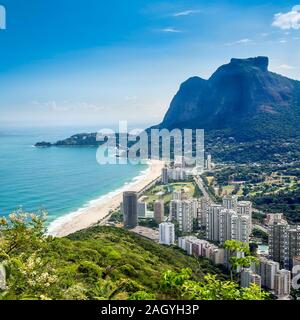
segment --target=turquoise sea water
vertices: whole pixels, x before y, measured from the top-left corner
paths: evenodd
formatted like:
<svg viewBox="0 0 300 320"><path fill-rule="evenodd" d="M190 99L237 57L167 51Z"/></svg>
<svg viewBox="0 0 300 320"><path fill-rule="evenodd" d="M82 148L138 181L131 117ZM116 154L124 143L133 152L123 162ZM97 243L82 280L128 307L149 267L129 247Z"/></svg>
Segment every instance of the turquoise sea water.
<svg viewBox="0 0 300 320"><path fill-rule="evenodd" d="M120 188L126 183L130 183L133 179L147 169L147 165L99 165L96 160L96 148L90 147L65 148L67 147L38 148L32 147L36 141L56 141L76 133L93 131L93 129L86 130L73 128L61 129L50 129L0 129L0 215L7 215L12 211L22 206L24 211L35 211L39 209L44 209L48 211L49 223L60 217L87 205L91 201Z"/></svg>

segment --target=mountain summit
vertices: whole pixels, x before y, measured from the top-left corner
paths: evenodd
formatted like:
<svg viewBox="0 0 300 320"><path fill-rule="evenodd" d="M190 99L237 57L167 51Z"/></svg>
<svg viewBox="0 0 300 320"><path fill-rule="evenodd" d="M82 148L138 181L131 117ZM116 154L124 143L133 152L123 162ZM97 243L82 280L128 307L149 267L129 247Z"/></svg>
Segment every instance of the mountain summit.
<svg viewBox="0 0 300 320"><path fill-rule="evenodd" d="M268 57L257 57L245 59L231 59L230 63L219 67L207 81L197 76L190 78L181 85L179 90L173 99L163 121L158 127L171 129L178 128L197 128L209 131L216 130L221 130L238 138L248 140L259 138L297 136L300 128L300 82L269 71L268 67L269 61Z"/></svg>

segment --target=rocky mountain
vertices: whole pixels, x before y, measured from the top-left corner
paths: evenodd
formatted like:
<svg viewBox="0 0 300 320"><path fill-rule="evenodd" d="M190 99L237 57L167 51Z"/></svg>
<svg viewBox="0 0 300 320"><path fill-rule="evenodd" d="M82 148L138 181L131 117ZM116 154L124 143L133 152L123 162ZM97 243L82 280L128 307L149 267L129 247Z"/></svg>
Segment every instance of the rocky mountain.
<svg viewBox="0 0 300 320"><path fill-rule="evenodd" d="M190 78L181 85L179 90L173 99L169 108L162 122L156 127L169 129L178 128L197 128L212 131L218 130L242 140L251 140L276 137L298 136L300 127L300 82L285 77L268 70L269 59L265 56L245 59L231 59L230 63L222 66L207 80L197 77Z"/></svg>
<svg viewBox="0 0 300 320"><path fill-rule="evenodd" d="M169 108L162 122L153 128L165 128L169 129L180 128L205 129L207 135L216 136L233 137L238 141L249 141L294 138L300 138L300 81L293 80L268 70L269 60L266 56L244 59L231 59L230 63L219 67L208 80L197 77L191 77L181 85L179 90L173 99ZM63 146L96 146L100 144L96 139L96 133L82 133L52 144L48 142L40 142L35 145L38 147Z"/></svg>

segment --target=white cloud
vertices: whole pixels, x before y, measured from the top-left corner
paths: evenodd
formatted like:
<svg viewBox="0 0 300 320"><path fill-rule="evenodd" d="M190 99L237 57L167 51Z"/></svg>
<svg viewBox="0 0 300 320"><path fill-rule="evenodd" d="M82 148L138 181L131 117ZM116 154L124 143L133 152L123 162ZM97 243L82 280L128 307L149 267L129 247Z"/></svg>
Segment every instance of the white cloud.
<svg viewBox="0 0 300 320"><path fill-rule="evenodd" d="M187 16L192 15L192 14L200 12L200 10L188 10L179 12L173 14L174 17Z"/></svg>
<svg viewBox="0 0 300 320"><path fill-rule="evenodd" d="M275 14L274 19L272 26L277 27L283 30L296 29L294 30L300 29L300 5L297 5L292 8L292 10L286 13L281 13Z"/></svg>
<svg viewBox="0 0 300 320"><path fill-rule="evenodd" d="M181 32L181 31L172 27L168 27L160 30L163 32L170 33L177 33Z"/></svg>
<svg viewBox="0 0 300 320"><path fill-rule="evenodd" d="M244 45L242 44L246 45L254 42L252 41L254 40L252 40L248 38L243 38L245 39L241 39L230 43L225 44L228 46L238 45L240 44Z"/></svg>
<svg viewBox="0 0 300 320"><path fill-rule="evenodd" d="M279 66L279 68L287 70L291 70L296 68L287 64L283 64Z"/></svg>

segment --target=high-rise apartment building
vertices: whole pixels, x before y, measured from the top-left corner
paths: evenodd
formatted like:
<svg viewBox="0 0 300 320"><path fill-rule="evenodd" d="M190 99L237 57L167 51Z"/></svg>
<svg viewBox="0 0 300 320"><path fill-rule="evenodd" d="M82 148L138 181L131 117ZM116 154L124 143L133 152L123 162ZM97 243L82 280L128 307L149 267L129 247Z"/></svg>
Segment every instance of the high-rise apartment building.
<svg viewBox="0 0 300 320"><path fill-rule="evenodd" d="M164 221L164 201L162 200L158 200L154 202L154 218L155 220L158 224Z"/></svg>
<svg viewBox="0 0 300 320"><path fill-rule="evenodd" d="M219 232L219 217L220 213L223 208L221 205L215 204L210 204L207 209L206 228L206 234L207 240L212 241L218 242L220 237Z"/></svg>
<svg viewBox="0 0 300 320"><path fill-rule="evenodd" d="M270 225L269 232L269 254L271 259L279 263L282 268L286 269L291 270L293 266L293 258L300 255L300 226L293 226L289 225L286 221L281 220L280 222L275 222Z"/></svg>
<svg viewBox="0 0 300 320"><path fill-rule="evenodd" d="M138 196L138 192L128 191L123 193L123 200L122 207L124 223L124 227L129 228L133 228L137 226L138 224L138 214L137 210Z"/></svg>
<svg viewBox="0 0 300 320"><path fill-rule="evenodd" d="M271 290L274 290L275 286L275 277L280 268L279 267L279 263L262 257L262 258L259 259L259 262L257 268L258 273L261 277L261 282L262 286L267 288Z"/></svg>
<svg viewBox="0 0 300 320"><path fill-rule="evenodd" d="M181 209L178 214L178 218L177 218L179 225L179 230L183 232L188 233L193 231L193 213L192 202L188 200L183 200L185 201L181 201Z"/></svg>
<svg viewBox="0 0 300 320"><path fill-rule="evenodd" d="M238 201L237 204L237 208L236 210L238 215L242 215L247 216L249 217L250 225L250 232L251 234L252 226L252 203L249 201Z"/></svg>
<svg viewBox="0 0 300 320"><path fill-rule="evenodd" d="M255 284L261 287L261 277L250 269L251 268L246 268L248 269L243 269L241 273L241 287L246 288L250 287L252 285L250 284Z"/></svg>
<svg viewBox="0 0 300 320"><path fill-rule="evenodd" d="M235 210L227 209L223 209L223 207L218 205L211 205L208 207L207 220L207 239L213 241L219 242L222 244L224 244L226 240L237 240L243 242L249 242L250 230L250 221L248 216L244 215L238 215Z"/></svg>
<svg viewBox="0 0 300 320"><path fill-rule="evenodd" d="M274 288L274 292L276 296L280 297L283 296L287 296L290 294L291 284L291 272L287 270L283 269L277 272L275 276Z"/></svg>
<svg viewBox="0 0 300 320"><path fill-rule="evenodd" d="M159 243L162 244L169 245L173 245L175 242L175 227L173 223L169 222L164 222L160 224L159 225Z"/></svg>
<svg viewBox="0 0 300 320"><path fill-rule="evenodd" d="M147 213L147 204L146 202L138 201L137 204L137 209L138 217L145 218Z"/></svg>
<svg viewBox="0 0 300 320"><path fill-rule="evenodd" d="M162 168L162 172L161 179L163 184L168 184L169 182L169 178L168 169L169 168L166 167Z"/></svg>

